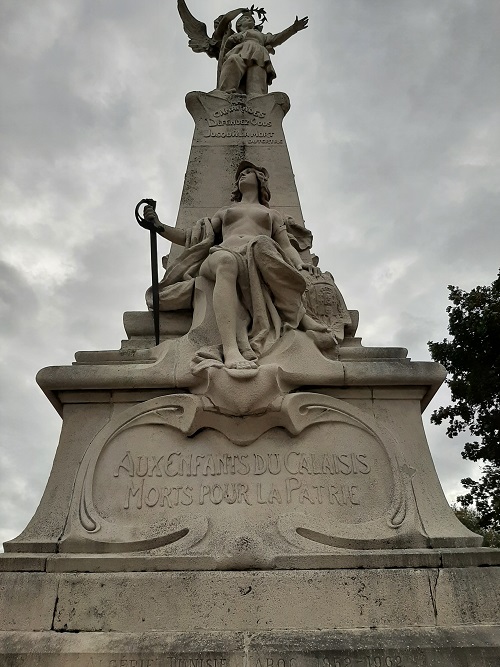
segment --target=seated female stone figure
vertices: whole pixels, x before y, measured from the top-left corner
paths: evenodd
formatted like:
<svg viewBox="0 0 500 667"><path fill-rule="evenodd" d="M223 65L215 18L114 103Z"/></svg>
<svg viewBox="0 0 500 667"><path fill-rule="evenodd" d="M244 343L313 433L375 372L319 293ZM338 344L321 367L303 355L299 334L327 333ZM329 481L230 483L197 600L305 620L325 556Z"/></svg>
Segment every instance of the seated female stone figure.
<svg viewBox="0 0 500 667"><path fill-rule="evenodd" d="M266 352L281 335L283 326L325 332L328 327L317 322L306 313L302 298L306 285L301 269L313 269L303 263L298 253L290 243L285 223L279 212L269 207L268 171L249 162L241 162L236 174L236 186L232 197L233 203L219 211L209 220L198 221L191 233L162 224L151 207L145 207L144 217L162 236L174 243L184 245L186 250L160 284L160 306L163 311L184 306L186 295L180 292L198 275L213 282L213 306L222 346L225 367L245 369L257 367L256 360ZM223 239L217 245L216 237Z"/></svg>

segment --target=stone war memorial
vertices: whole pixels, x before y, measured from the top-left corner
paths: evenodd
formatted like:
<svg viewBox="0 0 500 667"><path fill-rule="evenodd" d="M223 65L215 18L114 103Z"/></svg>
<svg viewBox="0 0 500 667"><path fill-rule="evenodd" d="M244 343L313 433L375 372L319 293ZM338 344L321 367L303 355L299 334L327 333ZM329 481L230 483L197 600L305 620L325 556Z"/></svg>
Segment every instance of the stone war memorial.
<svg viewBox="0 0 500 667"><path fill-rule="evenodd" d="M195 125L176 226L161 222L152 199L141 200L136 209L137 221L150 232L154 260L157 234L172 242L170 254L163 259L164 276L153 275L143 312L124 313L126 337L119 350L77 352L73 365L44 368L36 380L63 419L61 437L47 486L35 515L21 535L6 544L0 559L0 665L8 667L492 667L500 665L500 551L481 547L481 539L458 522L440 488L420 416L446 376L438 363L410 361L404 348L364 347L357 335L358 312L344 302L340 275L334 278L315 253L311 232L305 227L281 122L291 106L286 93L273 91L275 48L292 49L307 38L307 16L278 33L264 32L264 8L235 9L215 20L213 33L178 0L180 21L195 52L215 58L216 89L186 94L186 105Z"/></svg>

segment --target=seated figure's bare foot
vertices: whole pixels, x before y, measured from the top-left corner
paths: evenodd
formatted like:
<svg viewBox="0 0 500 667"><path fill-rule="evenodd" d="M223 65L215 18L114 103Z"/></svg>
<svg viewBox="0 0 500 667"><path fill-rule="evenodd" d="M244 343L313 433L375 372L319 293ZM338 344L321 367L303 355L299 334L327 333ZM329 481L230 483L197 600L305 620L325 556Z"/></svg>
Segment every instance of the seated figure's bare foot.
<svg viewBox="0 0 500 667"><path fill-rule="evenodd" d="M257 363L253 361L249 361L244 359L241 361L233 362L225 364L225 366L232 369L243 370L248 370L257 369L258 367Z"/></svg>
<svg viewBox="0 0 500 667"><path fill-rule="evenodd" d="M224 354L224 365L228 368L242 370L247 370L259 368L257 364L254 360L246 360L243 356L238 349L234 351L230 351Z"/></svg>
<svg viewBox="0 0 500 667"><path fill-rule="evenodd" d="M241 351L242 356L248 361L257 361L258 358L255 352L249 347L247 348L242 348Z"/></svg>
<svg viewBox="0 0 500 667"><path fill-rule="evenodd" d="M302 318L300 323L299 328L306 331L310 330L311 331L323 332L324 333L328 332L328 327L324 324L318 322L306 313Z"/></svg>

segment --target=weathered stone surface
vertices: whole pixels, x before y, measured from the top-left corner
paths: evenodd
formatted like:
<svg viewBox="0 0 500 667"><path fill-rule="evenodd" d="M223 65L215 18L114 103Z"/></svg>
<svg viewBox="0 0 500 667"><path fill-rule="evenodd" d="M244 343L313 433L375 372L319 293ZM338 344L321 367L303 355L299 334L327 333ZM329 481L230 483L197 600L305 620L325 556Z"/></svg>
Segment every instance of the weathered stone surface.
<svg viewBox="0 0 500 667"><path fill-rule="evenodd" d="M497 579L498 573L498 568L465 568L455 569L449 569L437 570L432 585L431 592L435 606L437 624L443 626L464 625L471 624L494 625L499 622L500 608L500 592Z"/></svg>
<svg viewBox="0 0 500 667"><path fill-rule="evenodd" d="M497 667L500 632L497 627L463 627L446 630L432 628L399 630L373 629L369 632L356 630L293 632L239 632L211 633L207 631L192 633L15 633L0 632L0 644L5 650L2 667L22 666L27 667L342 667L346 666L373 667Z"/></svg>
<svg viewBox="0 0 500 667"><path fill-rule="evenodd" d="M0 630L31 631L51 630L57 598L58 582L57 575L39 572L0 572ZM0 649L0 666L2 658Z"/></svg>
<svg viewBox="0 0 500 667"><path fill-rule="evenodd" d="M193 91L186 96L186 105L195 122L195 127L176 226L186 230L197 220L213 214L228 203L228 194L232 191L235 171L242 160L248 160L258 165L264 165L272 176L273 197L271 205L285 216L290 216L297 222L303 224L303 219L289 155L282 127L282 121L290 106L289 98L283 93L274 93L249 100L243 95L221 96ZM179 247L172 247L169 262L173 261L180 253ZM161 204L158 209L161 219Z"/></svg>
<svg viewBox="0 0 500 667"><path fill-rule="evenodd" d="M138 630L194 631L208 627L214 630L274 630L279 629L312 630L320 628L392 627L395 617L401 626L435 626L435 613L429 594L429 583L437 575L432 571L393 570L384 572L384 576L378 571L297 572L199 573L138 573L126 576L117 574L77 576L65 575L60 584L58 605L54 618L54 629L132 632ZM412 601L407 606L401 605L401 598Z"/></svg>
<svg viewBox="0 0 500 667"><path fill-rule="evenodd" d="M50 478L39 506L29 525L18 538L19 548L14 541L7 544L6 550L23 552L27 543L33 544L31 551L52 552L57 550L57 544L63 533L67 518L67 507L72 495L75 479L81 459L89 443L100 429L108 422L113 410L112 404L86 405L65 405L63 419L63 427L60 440L61 444L57 450Z"/></svg>
<svg viewBox="0 0 500 667"><path fill-rule="evenodd" d="M8 555L0 554L0 572L42 572L46 570L46 555L26 554L9 553Z"/></svg>
<svg viewBox="0 0 500 667"><path fill-rule="evenodd" d="M496 623L500 592L499 567L447 569L391 569L284 572L205 572L51 575L52 589L38 587L41 574L12 575L6 585L15 586L17 595L0 588L7 613L0 614L0 666L89 667L231 667L339 667L357 665L372 667L494 667L500 658L500 628ZM31 607L39 612L39 596L51 602L43 621L26 612L26 594L31 594ZM29 623L39 631L27 631Z"/></svg>
<svg viewBox="0 0 500 667"><path fill-rule="evenodd" d="M500 566L500 549L482 548L450 549L399 549L355 551L349 550L339 550L326 554L282 554L274 559L273 566L277 569L309 569L320 570L343 569L458 568L487 568ZM94 554L71 554L67 553L49 554L43 556L8 553L0 555L0 571L7 572L33 571L66 573L87 572L101 573L112 572L152 572L183 571L188 568L195 571L202 570L214 571L223 565L212 557L200 557L195 560L188 556L162 556L150 553Z"/></svg>
<svg viewBox="0 0 500 667"><path fill-rule="evenodd" d="M499 568L419 569L409 567L398 569L206 572L63 573L59 574L23 573L2 573L0 630L47 630L79 632L195 632L200 630L253 632L293 630L299 632L331 629L433 627L450 628L460 626L493 626L497 624L500 599Z"/></svg>
<svg viewBox="0 0 500 667"><path fill-rule="evenodd" d="M294 356L298 351L293 340L281 355L273 354L273 360L280 365L290 387L297 388L302 386L319 388L326 393L331 393L331 388L364 389L375 399L374 392L379 392L382 387L391 388L403 398L408 398L407 390L422 388L421 411L425 408L444 380L446 373L442 365L431 362L413 362L408 359L400 360L393 359L380 362L370 359L370 348L365 348L365 358L361 361L343 361L328 359L323 356L299 358ZM110 359L96 359L91 363L44 368L37 374L37 382L58 411L62 412L62 403L64 392L109 390L115 392L129 392L140 389L151 391L163 390L166 394L177 388L185 390L200 382L191 374L182 368L177 357L179 341L168 341L157 347L148 360L122 363L119 352L113 352L117 357Z"/></svg>
<svg viewBox="0 0 500 667"><path fill-rule="evenodd" d="M32 551L55 550L73 553L117 553L155 550L156 556L169 556L194 569L220 568L287 567L286 561L309 567L308 557L368 549L473 546L481 542L455 519L441 491L421 429L419 400L385 400L375 421L370 415L375 403L367 399L352 399L352 403L317 393L297 393L281 397L267 411L235 419L207 406L207 398L177 393L134 404L116 403L112 417L100 431L90 423L91 404L67 404L67 432L76 434L83 418L87 426L66 451L78 458L78 471L71 484L72 495L66 497L59 532L49 532L53 504L41 505L34 522L21 537L5 545L8 551ZM55 468L49 486L56 489L58 476L63 476L70 492L67 468ZM419 455L416 450L416 442L422 442Z"/></svg>

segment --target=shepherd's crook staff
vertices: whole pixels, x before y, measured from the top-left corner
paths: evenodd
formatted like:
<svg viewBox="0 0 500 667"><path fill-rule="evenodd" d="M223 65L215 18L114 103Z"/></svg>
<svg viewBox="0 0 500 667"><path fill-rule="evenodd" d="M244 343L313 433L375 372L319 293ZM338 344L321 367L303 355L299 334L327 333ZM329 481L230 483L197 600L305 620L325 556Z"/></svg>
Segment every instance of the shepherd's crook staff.
<svg viewBox="0 0 500 667"><path fill-rule="evenodd" d="M139 210L143 204L151 206L154 210L156 207L156 201L152 199L142 199L137 205L135 209L135 217L140 226L150 231L151 270L152 278L153 315L155 338L156 346L160 341L159 305L158 267L157 250L157 243L156 230L148 224L146 220L140 215Z"/></svg>

